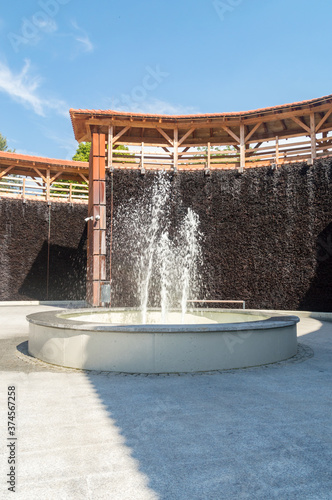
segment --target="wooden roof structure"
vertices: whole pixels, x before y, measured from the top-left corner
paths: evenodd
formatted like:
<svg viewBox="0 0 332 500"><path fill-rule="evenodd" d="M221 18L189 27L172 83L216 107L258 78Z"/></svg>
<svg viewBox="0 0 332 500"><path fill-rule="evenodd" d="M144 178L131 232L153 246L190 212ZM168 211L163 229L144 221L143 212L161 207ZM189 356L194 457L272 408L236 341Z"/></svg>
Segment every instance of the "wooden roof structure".
<svg viewBox="0 0 332 500"><path fill-rule="evenodd" d="M1 196L12 196L24 199L35 198L43 199L47 201L57 198L57 201L82 202L87 201L87 186L89 179L89 163L85 162L47 158L0 151L0 190ZM23 176L21 179L6 176ZM52 186L54 182L57 182L57 187ZM26 177L31 177L34 181L30 181ZM74 181L70 184L65 181Z"/></svg>
<svg viewBox="0 0 332 500"><path fill-rule="evenodd" d="M47 158L0 151L0 178L5 175L12 174L26 176L30 176L34 178L47 178L48 174L53 183L58 178L80 182L88 180L89 164L85 162L66 160Z"/></svg>
<svg viewBox="0 0 332 500"><path fill-rule="evenodd" d="M169 146L174 139L174 130L178 130L179 143L184 147L205 146L209 141L211 145L237 145L240 141L240 126L244 125L245 143L251 143L272 140L277 136L281 139L288 138L311 133L310 118L314 114L316 132L323 132L332 130L332 94L324 97L300 102L242 112L203 114L179 115L160 115L102 110L70 109L70 114L73 126L75 137L78 142L91 141L91 134L92 126L99 126L101 132L107 133L108 127L113 126L117 144L135 145L140 144L143 139L146 146Z"/></svg>

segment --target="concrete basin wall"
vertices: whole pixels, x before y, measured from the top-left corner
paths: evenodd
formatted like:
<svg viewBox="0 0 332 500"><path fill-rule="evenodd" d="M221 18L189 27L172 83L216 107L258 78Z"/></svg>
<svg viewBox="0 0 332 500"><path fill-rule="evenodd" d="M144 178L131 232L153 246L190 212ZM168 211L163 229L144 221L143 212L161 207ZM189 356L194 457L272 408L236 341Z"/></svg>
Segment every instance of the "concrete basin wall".
<svg viewBox="0 0 332 500"><path fill-rule="evenodd" d="M73 321L68 316L68 312L54 311L34 314L27 317L29 324L29 353L40 360L57 365L74 368L93 370L100 370L133 373L195 372L248 367L275 362L289 358L297 353L296 323L300 320L295 316L267 316L265 320L239 323L184 325L120 325Z"/></svg>

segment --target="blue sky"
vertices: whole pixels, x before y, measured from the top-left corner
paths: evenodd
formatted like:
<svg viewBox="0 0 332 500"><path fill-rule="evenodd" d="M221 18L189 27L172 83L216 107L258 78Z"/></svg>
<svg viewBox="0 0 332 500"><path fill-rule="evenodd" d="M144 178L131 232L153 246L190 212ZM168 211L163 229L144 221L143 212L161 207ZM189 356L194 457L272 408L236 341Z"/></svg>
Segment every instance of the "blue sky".
<svg viewBox="0 0 332 500"><path fill-rule="evenodd" d="M4 5L0 14L0 101L1 117L0 132L6 136L10 147L20 153L70 159L77 148L68 113L70 108L112 109L159 113L176 113L240 111L318 97L332 93L331 32L332 3L328 0L158 0L129 0L122 2L111 0L15 0Z"/></svg>

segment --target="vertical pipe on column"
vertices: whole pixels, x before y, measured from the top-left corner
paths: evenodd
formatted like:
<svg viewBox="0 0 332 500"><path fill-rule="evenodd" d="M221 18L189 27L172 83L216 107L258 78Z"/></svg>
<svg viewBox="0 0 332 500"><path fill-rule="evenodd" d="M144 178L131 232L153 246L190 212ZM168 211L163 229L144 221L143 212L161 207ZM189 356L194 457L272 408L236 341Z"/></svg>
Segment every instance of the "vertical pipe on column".
<svg viewBox="0 0 332 500"><path fill-rule="evenodd" d="M50 264L50 249L51 229L51 204L49 204L48 209L48 231L47 250L47 267L46 286L46 300L50 299L49 298L49 284Z"/></svg>
<svg viewBox="0 0 332 500"><path fill-rule="evenodd" d="M113 231L113 193L114 185L113 187L114 182L113 175L113 169L111 172L111 196L110 203L111 207L110 222L110 266L109 277L111 289L111 294L112 292L112 251ZM112 302L110 297L110 302L109 306L111 307Z"/></svg>

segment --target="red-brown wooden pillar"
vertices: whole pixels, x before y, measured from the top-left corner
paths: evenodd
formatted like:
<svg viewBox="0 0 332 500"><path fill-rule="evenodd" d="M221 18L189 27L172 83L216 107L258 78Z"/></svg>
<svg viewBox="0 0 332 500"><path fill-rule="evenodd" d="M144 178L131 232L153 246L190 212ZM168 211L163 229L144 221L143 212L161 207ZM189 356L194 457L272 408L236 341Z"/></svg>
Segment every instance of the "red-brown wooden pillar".
<svg viewBox="0 0 332 500"><path fill-rule="evenodd" d="M98 131L93 131L92 136L92 141L89 165L89 190L88 221L87 269L87 302L94 307L100 306L104 303L110 303L110 285L106 278L106 192L105 169L105 134Z"/></svg>

